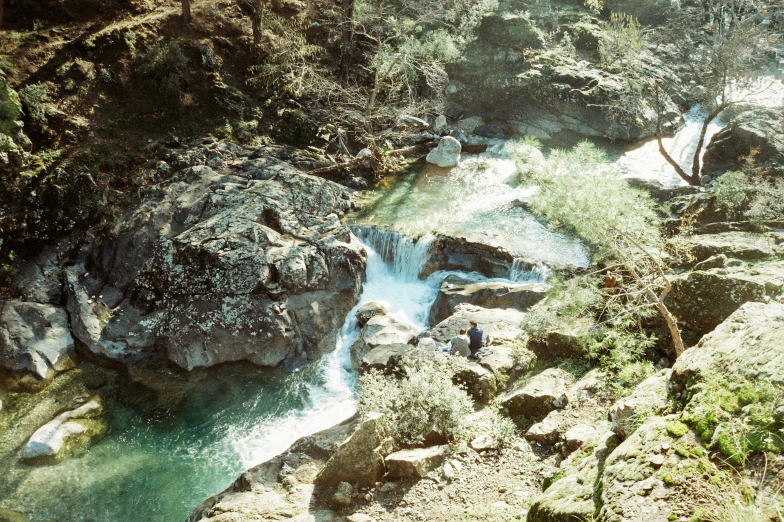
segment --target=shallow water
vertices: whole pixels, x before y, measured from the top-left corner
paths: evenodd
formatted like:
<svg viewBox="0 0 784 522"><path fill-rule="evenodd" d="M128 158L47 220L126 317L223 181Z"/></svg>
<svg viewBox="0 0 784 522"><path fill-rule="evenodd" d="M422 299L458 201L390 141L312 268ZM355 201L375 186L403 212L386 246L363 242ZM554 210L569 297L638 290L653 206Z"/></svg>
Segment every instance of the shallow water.
<svg viewBox="0 0 784 522"><path fill-rule="evenodd" d="M316 363L292 374L255 370L245 366L231 365L215 368L176 409L145 417L119 401L108 404L106 418L111 430L104 439L81 456L52 466L30 467L20 463L15 465L3 490L14 490L9 496L0 500L0 506L24 512L31 520L104 521L142 520L166 522L184 520L190 511L204 500L226 488L244 471L280 453L298 438L329 427L351 416L355 410L356 377L351 369L349 347L358 333L354 316L355 308L348 316L339 336L335 351ZM422 248L404 240L398 242L399 255L397 265L389 264L369 248L367 278L359 305L371 301L383 301L393 316L421 328L426 325L428 311L437 293L438 275L423 282L417 276L424 260Z"/></svg>
<svg viewBox="0 0 784 522"><path fill-rule="evenodd" d="M535 195L536 189L518 184L515 164L503 142L497 142L485 153L478 155L464 155L457 167L446 170L426 163L396 179L390 188L374 192L367 207L348 217L349 222L386 227L411 235L438 233L461 235L506 248L515 256L552 265L569 265L586 266L589 262L587 253L579 241L554 232L521 207L522 203Z"/></svg>

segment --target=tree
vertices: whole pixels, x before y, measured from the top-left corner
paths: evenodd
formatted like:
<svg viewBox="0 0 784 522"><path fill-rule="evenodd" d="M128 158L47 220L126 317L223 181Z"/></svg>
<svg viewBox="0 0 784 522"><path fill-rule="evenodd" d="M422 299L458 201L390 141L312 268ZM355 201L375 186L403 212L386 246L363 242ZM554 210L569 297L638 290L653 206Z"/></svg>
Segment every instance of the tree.
<svg viewBox="0 0 784 522"><path fill-rule="evenodd" d="M667 324L677 357L685 348L675 316L668 309L666 299L672 288L663 255L664 242L660 232L661 219L657 213L655 203L648 194L631 187L615 173L603 153L587 142L583 142L570 152L554 151L544 166L530 171L529 175L540 188L540 193L529 203L532 211L546 218L550 224L576 234L592 249L600 265L610 268L621 275L620 282L607 293L605 309L608 323L620 323L631 317L643 317L653 308Z"/></svg>
<svg viewBox="0 0 784 522"><path fill-rule="evenodd" d="M181 15L183 22L187 24L191 23L192 19L191 8L190 0L181 0L182 11L182 15Z"/></svg>
<svg viewBox="0 0 784 522"><path fill-rule="evenodd" d="M676 60L690 66L687 77L676 78L660 65L650 65L653 61L644 45L646 37L632 17L614 15L607 27L607 34L600 48L603 66L612 72L618 73L625 85L625 93L611 108L623 122L646 128L657 140L661 154L681 178L691 185L701 185L701 158L707 131L711 123L728 107L743 102L771 85L760 85L757 80L764 60L770 37L750 16L732 9L733 15L710 17L709 23L703 23L704 11L692 8L684 8L674 15L667 24L647 35L647 40L655 49L674 53ZM697 147L688 172L667 151L663 141L674 106L672 100L688 80L696 82L700 88L691 90L695 101L702 105L706 113Z"/></svg>
<svg viewBox="0 0 784 522"><path fill-rule="evenodd" d="M0 0L0 27L2 27L4 18L4 0Z"/></svg>
<svg viewBox="0 0 784 522"><path fill-rule="evenodd" d="M341 63L341 74L344 81L348 80L349 75L352 62L353 50L354 26L354 14L355 0L340 0L341 14L341 40L342 44Z"/></svg>

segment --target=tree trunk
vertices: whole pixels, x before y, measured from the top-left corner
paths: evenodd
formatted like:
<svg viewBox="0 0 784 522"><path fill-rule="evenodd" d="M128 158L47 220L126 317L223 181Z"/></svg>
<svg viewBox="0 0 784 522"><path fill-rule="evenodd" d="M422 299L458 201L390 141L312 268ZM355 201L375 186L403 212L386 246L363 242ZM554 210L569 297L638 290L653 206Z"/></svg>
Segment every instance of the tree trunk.
<svg viewBox="0 0 784 522"><path fill-rule="evenodd" d="M253 6L252 24L252 28L254 44L254 52L258 52L258 50L261 40L261 26L262 4L262 0L255 0Z"/></svg>
<svg viewBox="0 0 784 522"><path fill-rule="evenodd" d="M720 105L719 107L706 117L702 127L700 136L695 153L694 154L692 166L692 178L700 180L701 160L701 153L703 148L707 130L710 124L724 109L724 105Z"/></svg>
<svg viewBox="0 0 784 522"><path fill-rule="evenodd" d="M1 28L3 24L4 14L4 0L0 0L0 26Z"/></svg>
<svg viewBox="0 0 784 522"><path fill-rule="evenodd" d="M661 299L657 299L656 304L657 309L666 322L672 338L675 349L676 359L682 354L685 349L681 334L677 325L677 321Z"/></svg>
<svg viewBox="0 0 784 522"><path fill-rule="evenodd" d="M348 79L352 62L353 52L353 17L355 0L341 0L342 20L341 34L342 38L341 73L341 75L344 80Z"/></svg>
<svg viewBox="0 0 784 522"><path fill-rule="evenodd" d="M181 0L182 10L182 21L186 24L191 23L192 19L190 0Z"/></svg>
<svg viewBox="0 0 784 522"><path fill-rule="evenodd" d="M679 176L689 184L695 186L701 186L699 175L695 177L688 175L684 170L670 155L666 150L663 144L662 138L660 134L656 134L656 138L658 143L660 153L665 159L674 169Z"/></svg>

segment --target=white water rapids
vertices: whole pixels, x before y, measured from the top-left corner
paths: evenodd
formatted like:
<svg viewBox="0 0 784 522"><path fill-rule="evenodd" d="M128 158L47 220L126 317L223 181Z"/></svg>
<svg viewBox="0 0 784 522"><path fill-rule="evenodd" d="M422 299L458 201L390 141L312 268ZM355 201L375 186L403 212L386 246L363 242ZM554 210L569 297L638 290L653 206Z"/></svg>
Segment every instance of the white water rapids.
<svg viewBox="0 0 784 522"><path fill-rule="evenodd" d="M657 140L651 140L639 147L625 153L616 164L624 177L647 179L657 181L668 187L673 187L686 184L660 153ZM702 128L707 116L704 106L697 105L683 115L684 124L673 136L662 139L663 145L671 156L687 173L691 173L693 158L697 148ZM741 89L730 90L728 100L743 101L743 105L772 108L781 107L784 102L784 83L769 76L758 79L755 84ZM727 125L725 113L722 113L708 125L700 160L713 136Z"/></svg>

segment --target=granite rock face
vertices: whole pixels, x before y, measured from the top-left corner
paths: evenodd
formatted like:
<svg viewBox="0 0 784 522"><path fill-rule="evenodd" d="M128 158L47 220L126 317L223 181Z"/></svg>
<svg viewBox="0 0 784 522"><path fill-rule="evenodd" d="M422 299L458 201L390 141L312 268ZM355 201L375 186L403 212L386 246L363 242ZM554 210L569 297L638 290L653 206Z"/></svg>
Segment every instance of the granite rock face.
<svg viewBox="0 0 784 522"><path fill-rule="evenodd" d="M244 359L261 366L294 365L335 349L335 334L359 296L366 257L365 251L339 219L350 206L350 194L344 187L300 172L289 165L268 157L237 157L232 166L216 170L204 165L186 167L149 191L141 206L114 229L112 238L87 253L85 263L67 268L65 276L68 309L72 319L74 335L96 354L129 363L155 351L186 370Z"/></svg>
<svg viewBox="0 0 784 522"><path fill-rule="evenodd" d="M57 373L74 367L75 344L69 329L68 318L64 308L46 304L33 303L16 300L6 302L0 317L0 367L11 371L31 374L40 380L47 380Z"/></svg>

